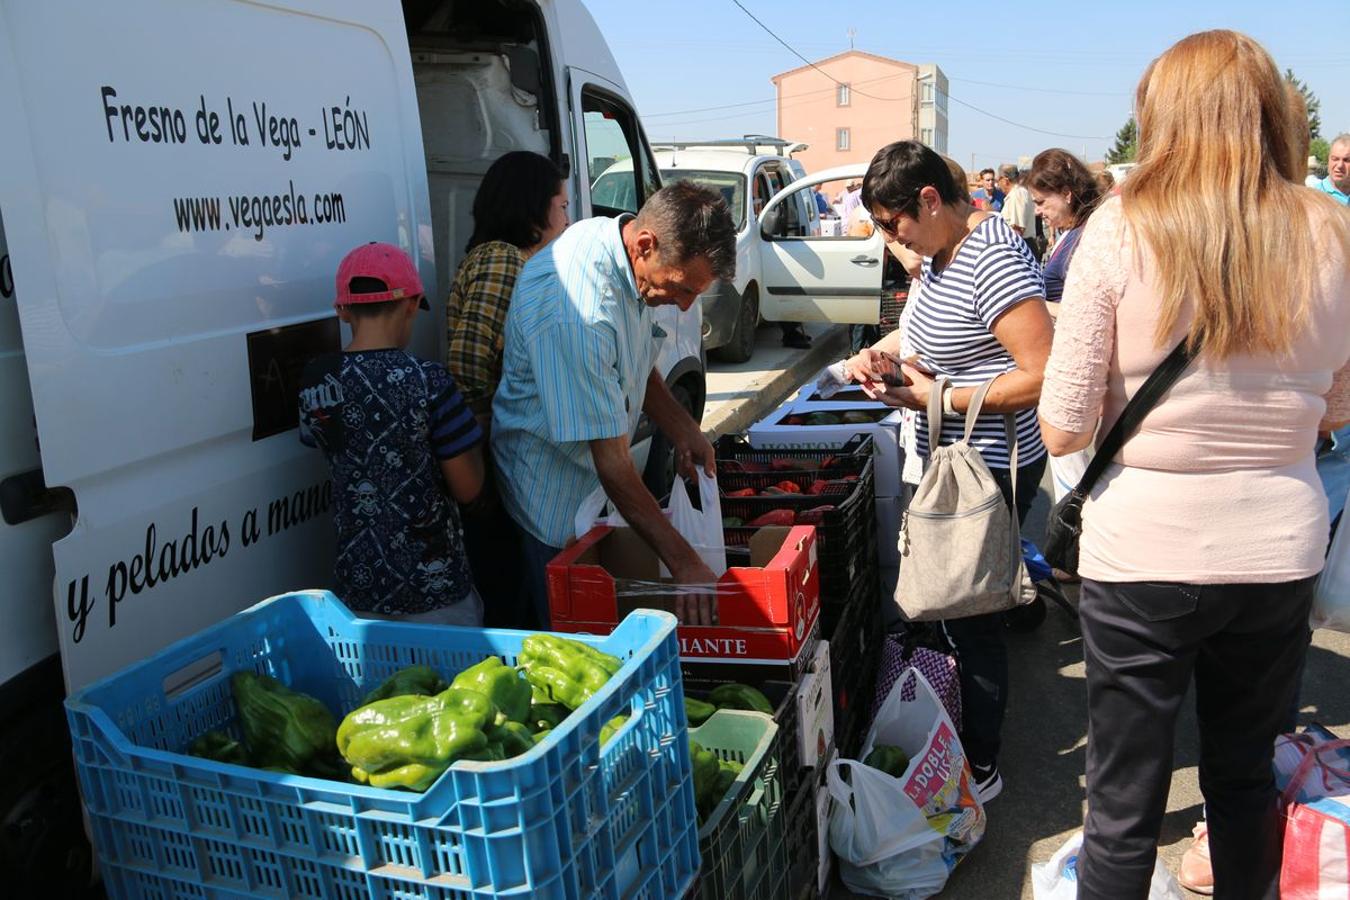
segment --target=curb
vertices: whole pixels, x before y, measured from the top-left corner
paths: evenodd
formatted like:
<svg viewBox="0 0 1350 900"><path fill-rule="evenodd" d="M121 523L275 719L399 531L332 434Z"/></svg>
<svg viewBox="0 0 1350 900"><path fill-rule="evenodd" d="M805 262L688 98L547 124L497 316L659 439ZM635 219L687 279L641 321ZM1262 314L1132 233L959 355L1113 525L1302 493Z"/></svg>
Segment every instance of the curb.
<svg viewBox="0 0 1350 900"><path fill-rule="evenodd" d="M848 326L837 325L815 338L811 349L796 357L790 366L766 374L765 378L748 383L739 393L743 401L728 408L705 416L701 424L704 434L711 440L726 434L744 431L751 425L782 404L802 383L827 365L841 358L848 348L849 334Z"/></svg>

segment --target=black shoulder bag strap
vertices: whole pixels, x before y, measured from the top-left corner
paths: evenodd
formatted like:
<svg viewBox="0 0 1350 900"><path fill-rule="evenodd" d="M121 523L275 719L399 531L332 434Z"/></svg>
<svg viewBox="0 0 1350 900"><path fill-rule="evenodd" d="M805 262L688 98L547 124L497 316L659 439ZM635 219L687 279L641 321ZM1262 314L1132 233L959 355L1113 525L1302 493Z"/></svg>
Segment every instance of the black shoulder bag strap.
<svg viewBox="0 0 1350 900"><path fill-rule="evenodd" d="M1081 533L1081 514L1083 503L1108 466L1118 454L1126 441L1138 428L1147 414L1155 408L1162 397L1176 382L1194 359L1188 341L1183 339L1150 375L1128 403L1094 455L1077 485L1051 511L1047 528L1044 555L1053 567L1076 575L1078 564L1078 540Z"/></svg>

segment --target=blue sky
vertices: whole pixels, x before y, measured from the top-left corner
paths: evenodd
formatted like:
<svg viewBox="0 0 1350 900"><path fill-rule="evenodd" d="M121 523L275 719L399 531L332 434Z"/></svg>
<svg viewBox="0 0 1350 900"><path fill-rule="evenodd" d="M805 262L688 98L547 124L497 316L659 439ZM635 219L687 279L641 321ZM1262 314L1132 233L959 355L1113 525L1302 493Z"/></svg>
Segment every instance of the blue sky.
<svg viewBox="0 0 1350 900"><path fill-rule="evenodd" d="M850 28L856 48L916 63L936 62L951 80L949 152L963 166L984 167L1058 145L1099 160L1130 113L1132 92L1147 63L1177 39L1198 30L1220 27L1239 29L1262 42L1282 69L1291 68L1320 98L1323 137L1350 130L1350 9L1343 0L1318 4L1158 0L976 4L861 2L857 0L741 0L744 5L795 49L814 61L848 49ZM724 137L774 132L775 110L772 76L802 63L728 0L690 0L684 3L584 0L613 50L652 140ZM991 119L957 102L963 102L1027 126L1074 137L1043 134Z"/></svg>

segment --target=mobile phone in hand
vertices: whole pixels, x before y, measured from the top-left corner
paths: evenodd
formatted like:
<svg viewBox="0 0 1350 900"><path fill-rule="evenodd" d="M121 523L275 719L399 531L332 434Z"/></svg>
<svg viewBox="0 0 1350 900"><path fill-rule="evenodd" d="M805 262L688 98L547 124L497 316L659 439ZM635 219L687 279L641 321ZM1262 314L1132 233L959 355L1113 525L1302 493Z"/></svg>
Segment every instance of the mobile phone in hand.
<svg viewBox="0 0 1350 900"><path fill-rule="evenodd" d="M908 378L902 371L900 359L889 353L881 352L881 356L889 363L889 368L880 373L881 381L889 387L901 387L906 386L910 383Z"/></svg>

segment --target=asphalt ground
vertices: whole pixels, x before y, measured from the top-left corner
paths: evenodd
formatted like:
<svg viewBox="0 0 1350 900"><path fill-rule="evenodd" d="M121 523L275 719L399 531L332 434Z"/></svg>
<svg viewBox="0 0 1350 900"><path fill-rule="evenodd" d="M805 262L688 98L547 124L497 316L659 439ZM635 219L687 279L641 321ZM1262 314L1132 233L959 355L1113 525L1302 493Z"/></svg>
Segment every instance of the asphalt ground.
<svg viewBox="0 0 1350 900"><path fill-rule="evenodd" d="M1033 900L1029 868L1045 861L1081 826L1084 803L1084 764L1086 741L1086 697L1081 639L1076 621L1052 603L1044 624L1033 633L1008 635L1011 683L1000 766L1005 790L987 807L988 827L984 839L956 869L941 897L953 900ZM1340 735L1350 737L1350 634L1315 631L1302 686L1300 727L1315 720ZM1159 845L1163 862L1175 874L1203 810L1197 771L1199 744L1193 697L1183 705L1175 742L1172 787ZM1034 538L1042 535L1050 501L1048 473L1023 533ZM854 897L839 884L836 869L834 897ZM1066 591L1076 603L1076 589Z"/></svg>

